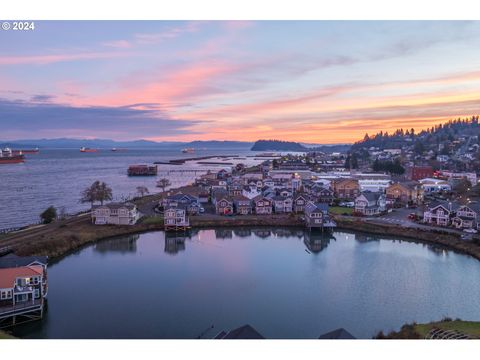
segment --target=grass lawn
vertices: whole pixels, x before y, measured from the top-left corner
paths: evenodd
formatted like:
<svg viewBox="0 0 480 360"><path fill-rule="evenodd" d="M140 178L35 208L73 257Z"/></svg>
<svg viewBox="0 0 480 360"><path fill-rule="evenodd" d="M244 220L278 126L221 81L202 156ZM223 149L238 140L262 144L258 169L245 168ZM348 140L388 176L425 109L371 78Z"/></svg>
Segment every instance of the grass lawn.
<svg viewBox="0 0 480 360"><path fill-rule="evenodd" d="M480 338L480 322L465 321L457 320L452 321L444 321L436 322L425 324L415 324L415 330L423 337L433 328L438 328L448 330L456 330L464 333L470 335Z"/></svg>
<svg viewBox="0 0 480 360"><path fill-rule="evenodd" d="M14 339L16 338L0 330L0 339Z"/></svg>
<svg viewBox="0 0 480 360"><path fill-rule="evenodd" d="M146 225L153 224L163 224L164 218L163 216L151 216L143 219L141 221L142 224L148 224Z"/></svg>
<svg viewBox="0 0 480 360"><path fill-rule="evenodd" d="M344 215L344 214L348 215L352 215L352 214L354 210L353 208L343 207L338 206L334 206L329 208L329 212L336 215Z"/></svg>

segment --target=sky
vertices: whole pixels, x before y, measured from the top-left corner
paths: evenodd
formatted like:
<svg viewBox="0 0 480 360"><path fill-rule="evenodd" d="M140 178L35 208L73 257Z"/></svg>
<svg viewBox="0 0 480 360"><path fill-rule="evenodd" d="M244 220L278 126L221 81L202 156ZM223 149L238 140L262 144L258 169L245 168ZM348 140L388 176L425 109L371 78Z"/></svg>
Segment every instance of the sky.
<svg viewBox="0 0 480 360"><path fill-rule="evenodd" d="M100 138L122 140L144 139L158 141L227 140L254 141L260 139L274 139L325 144L354 142L369 134L403 128L420 130L453 118L480 114L480 21L156 21L36 21L34 30L26 31L0 30L0 140L51 138Z"/></svg>

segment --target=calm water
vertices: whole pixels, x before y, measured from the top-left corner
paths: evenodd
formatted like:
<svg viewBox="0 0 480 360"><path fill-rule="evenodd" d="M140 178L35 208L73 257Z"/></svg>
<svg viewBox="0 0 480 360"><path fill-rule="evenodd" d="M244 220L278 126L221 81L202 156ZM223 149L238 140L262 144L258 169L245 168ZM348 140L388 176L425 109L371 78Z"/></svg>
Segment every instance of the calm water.
<svg viewBox="0 0 480 360"><path fill-rule="evenodd" d="M208 150L198 151L194 154L183 154L178 150L153 150L149 149L112 152L108 150L104 150L97 153L80 153L78 149L41 149L39 154L33 155L27 154L25 164L18 164L0 165L0 229L23 226L39 221L39 214L49 206L53 205L59 209L64 206L66 213L73 213L87 209L90 204L79 204L80 192L96 180L104 181L112 187L114 200L123 200L130 197L135 196L137 186L146 186L152 194L161 190L155 186L157 180L162 177L170 177L172 186L176 187L187 184L193 181L193 174L171 174L166 176L166 171L171 169L190 168L201 168L206 170L214 167L195 164L180 166L159 165L159 173L157 177L127 177L127 167L132 164L152 163L156 161L163 161L179 158L188 158L199 156L225 154L223 155L255 154L255 152L235 149L227 150ZM252 158L239 161L247 163L252 162Z"/></svg>
<svg viewBox="0 0 480 360"><path fill-rule="evenodd" d="M303 231L279 229L239 230L200 230L182 243L162 232L155 232L105 241L84 249L49 267L49 287L48 312L44 320L17 328L16 334L20 336L47 338L195 338L213 324L214 328L205 334L204 338L211 338L221 330L234 328L249 323L268 338L315 338L328 331L342 326L359 338L369 338L379 330L397 329L407 321L428 322L446 317L480 321L480 263L471 257L430 247L426 245L349 233L337 232L329 237L305 235Z"/></svg>

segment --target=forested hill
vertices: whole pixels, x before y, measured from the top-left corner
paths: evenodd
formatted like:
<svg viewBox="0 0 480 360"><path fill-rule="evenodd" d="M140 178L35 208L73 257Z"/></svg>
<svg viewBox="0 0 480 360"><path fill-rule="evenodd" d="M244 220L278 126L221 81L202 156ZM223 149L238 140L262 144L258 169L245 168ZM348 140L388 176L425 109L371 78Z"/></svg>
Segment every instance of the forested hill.
<svg viewBox="0 0 480 360"><path fill-rule="evenodd" d="M278 140L258 140L251 149L253 151L292 151L303 152L308 150L308 148L299 143L295 142L282 141Z"/></svg>
<svg viewBox="0 0 480 360"><path fill-rule="evenodd" d="M306 146L300 143L296 142L292 142L276 140L258 140L251 149L253 151L293 151L298 152L317 151L326 153L339 152L346 152L350 149L351 145L349 144L319 145L320 146Z"/></svg>
<svg viewBox="0 0 480 360"><path fill-rule="evenodd" d="M434 126L426 130L416 133L414 129L399 129L391 134L382 131L374 135L365 134L364 138L352 145L352 150L367 149L373 147L381 149L390 149L401 148L406 145L411 145L416 143L420 143L424 146L435 145L450 141L454 141L459 137L475 136L480 134L479 116L473 116L469 118L449 120L448 122Z"/></svg>

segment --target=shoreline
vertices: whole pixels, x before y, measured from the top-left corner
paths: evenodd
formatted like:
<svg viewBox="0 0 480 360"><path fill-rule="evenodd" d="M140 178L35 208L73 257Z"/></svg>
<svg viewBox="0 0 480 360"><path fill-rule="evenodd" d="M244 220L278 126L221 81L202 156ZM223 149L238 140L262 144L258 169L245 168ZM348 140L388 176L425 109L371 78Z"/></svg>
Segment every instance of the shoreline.
<svg viewBox="0 0 480 360"><path fill-rule="evenodd" d="M84 214L67 220L60 221L40 227L7 234L0 238L0 247L10 246L13 252L19 256L38 255L44 255L49 257L51 261L56 261L86 246L108 239L126 235L140 234L151 231L164 231L163 217L147 217L135 225L93 225L90 221L90 216ZM334 216L337 226L334 231L351 230L369 234L390 237L399 237L408 241L439 245L451 250L469 255L480 261L480 245L473 242L461 240L457 235L447 233L440 231L415 229L388 224L368 223L357 218L341 216ZM231 217L216 215L203 215L190 217L191 228L208 229L231 227L293 227L306 230L304 223L301 219L301 215L285 214L278 214L274 215L247 215Z"/></svg>

